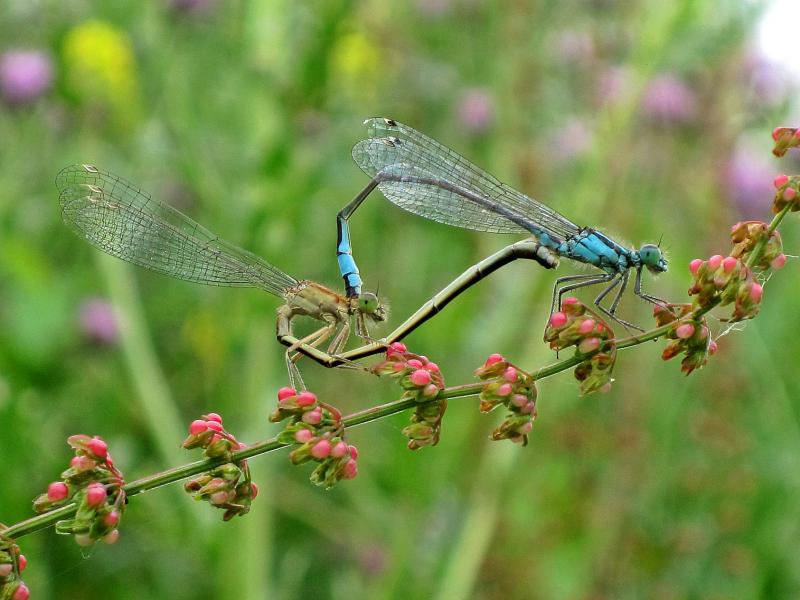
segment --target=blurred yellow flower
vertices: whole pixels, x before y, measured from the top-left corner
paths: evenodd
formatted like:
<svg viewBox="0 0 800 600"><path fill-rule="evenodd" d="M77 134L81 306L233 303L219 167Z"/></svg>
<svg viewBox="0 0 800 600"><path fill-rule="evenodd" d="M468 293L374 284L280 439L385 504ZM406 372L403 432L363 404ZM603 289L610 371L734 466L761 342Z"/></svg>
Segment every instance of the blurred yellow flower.
<svg viewBox="0 0 800 600"><path fill-rule="evenodd" d="M343 87L345 92L351 92L353 96L365 98L374 94L376 83L381 65L381 49L362 33L354 32L343 35L337 42L333 49L331 60L331 69L334 80Z"/></svg>
<svg viewBox="0 0 800 600"><path fill-rule="evenodd" d="M136 122L140 112L140 91L136 63L131 42L128 36L108 23L92 20L75 27L68 32L64 41L63 52L67 84L83 105L106 110L114 124L126 130Z"/></svg>

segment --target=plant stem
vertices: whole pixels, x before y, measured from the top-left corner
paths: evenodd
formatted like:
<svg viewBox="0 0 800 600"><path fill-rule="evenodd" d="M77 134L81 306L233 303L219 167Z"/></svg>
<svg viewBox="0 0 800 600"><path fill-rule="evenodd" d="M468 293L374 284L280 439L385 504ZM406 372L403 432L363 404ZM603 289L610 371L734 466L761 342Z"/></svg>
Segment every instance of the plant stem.
<svg viewBox="0 0 800 600"><path fill-rule="evenodd" d="M123 489L128 497L202 473L227 462L223 457L198 461L170 469L126 484ZM77 509L76 504L69 504L18 523L0 531L4 535L17 538L51 526L59 520L71 517ZM355 427L415 407L418 403L412 399L401 399L396 401L368 408L344 417L343 421L344 427ZM595 353L577 353L573 356L541 368L531 373L534 380L544 379L578 365ZM629 348L661 337L675 327L673 322L645 332L617 340L617 349ZM237 461L272 452L288 446L273 438L254 444L232 454L232 460ZM429 401L467 397L481 394L485 381L446 388ZM770 234L776 229L793 205L788 203L773 219L767 230L767 236L757 243L746 263L748 267L758 263ZM683 318L693 320L703 316L717 305L718 301L697 309Z"/></svg>

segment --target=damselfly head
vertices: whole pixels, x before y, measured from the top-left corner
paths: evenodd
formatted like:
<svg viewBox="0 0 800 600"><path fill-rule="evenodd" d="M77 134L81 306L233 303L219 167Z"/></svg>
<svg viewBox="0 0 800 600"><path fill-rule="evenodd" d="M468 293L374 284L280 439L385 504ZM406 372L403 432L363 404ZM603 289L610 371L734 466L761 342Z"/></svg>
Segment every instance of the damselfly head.
<svg viewBox="0 0 800 600"><path fill-rule="evenodd" d="M655 273L660 272L665 272L667 269L667 261L658 245L650 244L644 244L639 251L639 255L642 264L650 271Z"/></svg>
<svg viewBox="0 0 800 600"><path fill-rule="evenodd" d="M384 321L387 316L386 309L375 293L365 292L358 296L358 307L359 311L376 321Z"/></svg>

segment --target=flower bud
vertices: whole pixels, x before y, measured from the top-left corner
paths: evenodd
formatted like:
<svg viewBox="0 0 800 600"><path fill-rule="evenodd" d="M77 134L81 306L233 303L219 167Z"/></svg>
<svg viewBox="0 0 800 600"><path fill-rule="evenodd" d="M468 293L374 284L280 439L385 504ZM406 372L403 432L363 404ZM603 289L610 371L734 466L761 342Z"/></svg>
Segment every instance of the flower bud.
<svg viewBox="0 0 800 600"><path fill-rule="evenodd" d="M322 459L326 458L330 455L332 448L330 441L326 439L321 439L312 447L310 452L313 457L317 459Z"/></svg>
<svg viewBox="0 0 800 600"><path fill-rule="evenodd" d="M200 419L195 420L190 424L189 431L191 435L198 435L208 430L207 421Z"/></svg>
<svg viewBox="0 0 800 600"><path fill-rule="evenodd" d="M430 383L432 379L430 372L422 368L418 368L418 369L412 372L410 376L410 381L416 386L424 386Z"/></svg>
<svg viewBox="0 0 800 600"><path fill-rule="evenodd" d="M556 328L560 328L566 324L568 319L566 313L558 311L554 313L550 316L549 323L550 327Z"/></svg>
<svg viewBox="0 0 800 600"><path fill-rule="evenodd" d="M120 537L120 533L118 529L114 529L102 538L105 543L110 545L116 543Z"/></svg>
<svg viewBox="0 0 800 600"><path fill-rule="evenodd" d="M96 482L89 484L86 490L86 500L88 505L93 508L97 508L105 503L107 498L107 493L104 486L101 484Z"/></svg>
<svg viewBox="0 0 800 600"><path fill-rule="evenodd" d="M29 590L25 583L20 583L10 600L28 600L30 596Z"/></svg>
<svg viewBox="0 0 800 600"><path fill-rule="evenodd" d="M344 441L339 441L332 447L330 455L334 458L341 458L345 456L348 452L348 446Z"/></svg>
<svg viewBox="0 0 800 600"><path fill-rule="evenodd" d="M296 441L303 444L311 440L314 436L313 432L309 429L302 428L297 431L294 436Z"/></svg>
<svg viewBox="0 0 800 600"><path fill-rule="evenodd" d="M713 271L719 268L724 258L720 255L712 255L708 260L708 265L709 269Z"/></svg>
<svg viewBox="0 0 800 600"><path fill-rule="evenodd" d="M697 258L692 260L689 264L689 269L692 275L696 275L700 267L703 263L704 261L701 259Z"/></svg>
<svg viewBox="0 0 800 600"><path fill-rule="evenodd" d="M60 481L51 483L48 487L47 492L47 499L52 502L57 502L63 500L68 497L69 490L67 484Z"/></svg>
<svg viewBox="0 0 800 600"><path fill-rule="evenodd" d="M503 362L505 360L503 356L497 353L494 353L489 356L483 365L486 367L490 366L499 362Z"/></svg>
<svg viewBox="0 0 800 600"><path fill-rule="evenodd" d="M358 473L357 461L356 463L355 456L345 463L342 474L342 478L348 480L355 478Z"/></svg>
<svg viewBox="0 0 800 600"><path fill-rule="evenodd" d="M601 340L597 337L589 337L582 340L578 345L578 351L582 353L587 353L592 352L598 349L600 345Z"/></svg>
<svg viewBox="0 0 800 600"><path fill-rule="evenodd" d="M303 391L297 395L297 405L302 407L314 405L317 402L317 398L315 394L311 392L307 391Z"/></svg>
<svg viewBox="0 0 800 600"><path fill-rule="evenodd" d="M788 183L789 179L788 175L782 174L778 174L774 179L773 184L776 189L780 189Z"/></svg>
<svg viewBox="0 0 800 600"><path fill-rule="evenodd" d="M277 395L278 402L280 403L284 401L288 398L295 396L297 393L295 389L290 387L283 387L278 390Z"/></svg>
<svg viewBox="0 0 800 600"><path fill-rule="evenodd" d="M107 454L108 447L105 441L98 437L94 437L86 443L87 450L96 456L101 459L105 458Z"/></svg>
<svg viewBox="0 0 800 600"><path fill-rule="evenodd" d="M683 323L677 327L675 331L675 335L680 339L687 339L693 336L695 332L695 326L691 323Z"/></svg>

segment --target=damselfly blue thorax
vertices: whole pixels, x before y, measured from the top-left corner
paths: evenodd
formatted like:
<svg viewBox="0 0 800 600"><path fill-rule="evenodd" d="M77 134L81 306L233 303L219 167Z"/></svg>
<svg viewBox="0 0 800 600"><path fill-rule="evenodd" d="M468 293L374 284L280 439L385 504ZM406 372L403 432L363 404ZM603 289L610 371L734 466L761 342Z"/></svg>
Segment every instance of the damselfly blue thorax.
<svg viewBox="0 0 800 600"><path fill-rule="evenodd" d="M652 303L664 302L642 291L642 271L646 270L655 273L667 271L667 262L657 244L646 244L637 250L625 247L594 228L580 227L553 209L534 200L500 181L452 150L408 126L389 118L375 118L365 121L369 137L356 143L352 152L355 162L373 179L337 216L337 257L348 297L360 296L362 282L353 256L347 221L371 192L377 187L389 201L412 213L451 226L493 233L517 233L533 235L540 245L535 260L546 268L556 268L559 256L596 267L600 272L565 276L557 279L554 287L551 311L559 304L563 293L588 286L607 284L593 301L603 313L627 327L636 327L616 316L618 306L628 285L631 273L635 271L634 294ZM607 308L602 302L613 292L613 298Z"/></svg>

